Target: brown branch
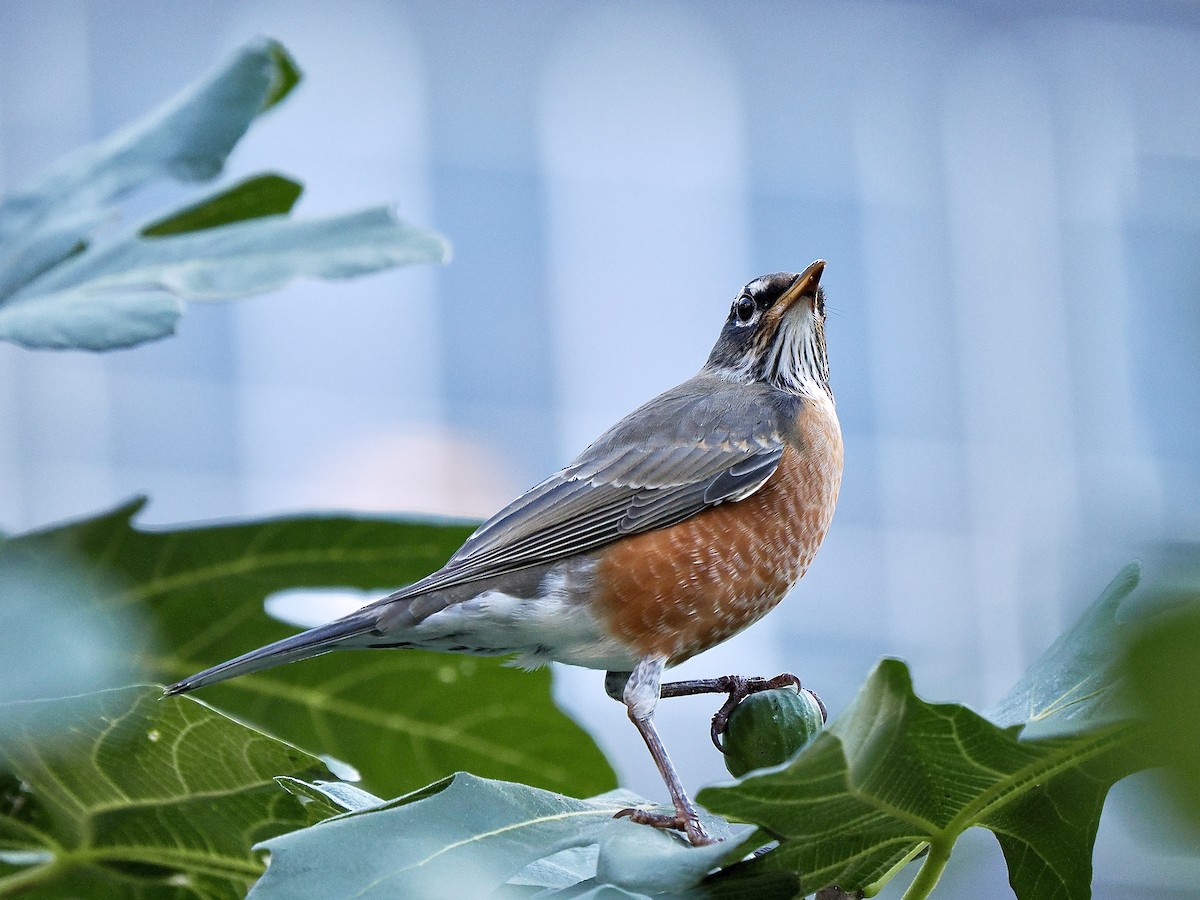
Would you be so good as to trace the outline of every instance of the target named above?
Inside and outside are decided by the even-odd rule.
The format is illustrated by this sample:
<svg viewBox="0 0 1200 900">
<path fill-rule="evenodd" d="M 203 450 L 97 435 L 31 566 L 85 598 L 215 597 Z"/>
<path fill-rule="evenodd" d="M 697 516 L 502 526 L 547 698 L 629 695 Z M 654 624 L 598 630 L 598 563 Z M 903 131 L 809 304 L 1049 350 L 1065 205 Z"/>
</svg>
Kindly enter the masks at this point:
<svg viewBox="0 0 1200 900">
<path fill-rule="evenodd" d="M 846 892 L 836 886 L 830 886 L 817 892 L 814 900 L 861 900 L 865 895 L 861 892 Z"/>
</svg>

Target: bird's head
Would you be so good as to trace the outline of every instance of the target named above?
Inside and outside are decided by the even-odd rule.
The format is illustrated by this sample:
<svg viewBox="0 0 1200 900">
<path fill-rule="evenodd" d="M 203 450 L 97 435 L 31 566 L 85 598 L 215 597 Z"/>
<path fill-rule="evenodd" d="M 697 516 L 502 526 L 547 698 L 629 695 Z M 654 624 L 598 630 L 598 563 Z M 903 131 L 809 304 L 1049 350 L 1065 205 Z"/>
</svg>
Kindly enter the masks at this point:
<svg viewBox="0 0 1200 900">
<path fill-rule="evenodd" d="M 705 368 L 749 381 L 761 381 L 795 394 L 829 393 L 829 372 L 824 332 L 825 298 L 819 282 L 825 263 L 818 259 L 800 274 L 778 273 L 759 277 L 745 286 L 733 302 L 729 316 Z"/>
</svg>

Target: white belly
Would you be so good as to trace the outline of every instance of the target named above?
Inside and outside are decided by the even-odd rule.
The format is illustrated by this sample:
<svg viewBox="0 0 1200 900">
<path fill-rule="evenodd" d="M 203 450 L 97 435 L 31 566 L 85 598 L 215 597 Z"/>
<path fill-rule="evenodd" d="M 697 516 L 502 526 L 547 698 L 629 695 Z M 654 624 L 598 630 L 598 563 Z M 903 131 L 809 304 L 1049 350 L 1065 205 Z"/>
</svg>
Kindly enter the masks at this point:
<svg viewBox="0 0 1200 900">
<path fill-rule="evenodd" d="M 590 565 L 586 572 L 558 570 L 550 573 L 541 581 L 537 597 L 521 598 L 491 590 L 437 612 L 413 627 L 409 633 L 415 646 L 442 651 L 494 656 L 514 655 L 513 665 L 525 668 L 535 668 L 553 661 L 594 669 L 630 671 L 637 662 L 636 654 L 605 632 L 585 601 L 591 578 Z"/>
</svg>

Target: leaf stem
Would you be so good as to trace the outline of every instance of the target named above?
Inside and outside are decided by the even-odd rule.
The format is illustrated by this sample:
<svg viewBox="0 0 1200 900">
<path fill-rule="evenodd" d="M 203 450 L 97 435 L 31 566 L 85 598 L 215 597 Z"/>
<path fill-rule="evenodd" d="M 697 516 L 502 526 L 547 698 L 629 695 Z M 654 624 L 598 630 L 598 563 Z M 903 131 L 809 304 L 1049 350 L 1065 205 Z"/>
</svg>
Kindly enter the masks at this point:
<svg viewBox="0 0 1200 900">
<path fill-rule="evenodd" d="M 868 898 L 875 897 L 890 880 L 928 847 L 927 843 L 921 842 L 886 872 L 872 883 L 863 888 L 863 895 Z"/>
<path fill-rule="evenodd" d="M 9 896 L 36 886 L 51 878 L 61 867 L 61 861 L 57 857 L 52 861 L 17 871 L 11 874 L 0 877 L 0 896 Z"/>
<path fill-rule="evenodd" d="M 902 900 L 923 900 L 928 897 L 938 882 L 945 869 L 950 857 L 950 846 L 941 840 L 929 842 L 929 852 L 917 875 L 903 896 Z"/>
</svg>

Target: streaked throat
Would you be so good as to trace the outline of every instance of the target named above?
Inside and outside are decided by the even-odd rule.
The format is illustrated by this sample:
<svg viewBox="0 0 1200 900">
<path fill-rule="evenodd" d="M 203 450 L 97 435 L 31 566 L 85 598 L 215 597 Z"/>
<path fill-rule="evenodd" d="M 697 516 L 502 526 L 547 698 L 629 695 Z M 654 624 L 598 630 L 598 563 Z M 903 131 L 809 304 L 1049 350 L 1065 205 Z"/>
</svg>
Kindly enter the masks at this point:
<svg viewBox="0 0 1200 900">
<path fill-rule="evenodd" d="M 782 323 L 766 353 L 763 369 L 763 380 L 786 392 L 808 396 L 832 396 L 829 384 L 829 366 L 822 324 L 809 314 L 799 321 Z"/>
</svg>

